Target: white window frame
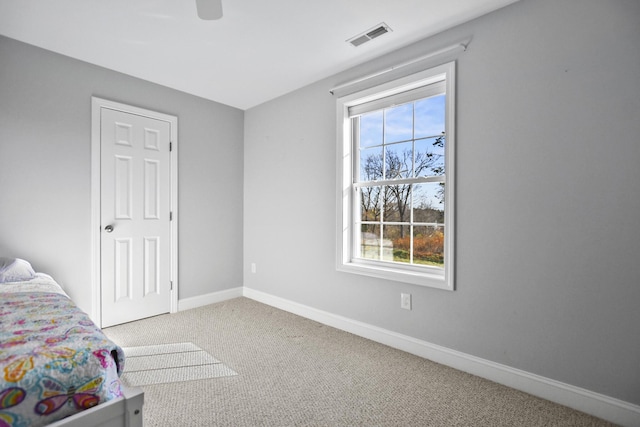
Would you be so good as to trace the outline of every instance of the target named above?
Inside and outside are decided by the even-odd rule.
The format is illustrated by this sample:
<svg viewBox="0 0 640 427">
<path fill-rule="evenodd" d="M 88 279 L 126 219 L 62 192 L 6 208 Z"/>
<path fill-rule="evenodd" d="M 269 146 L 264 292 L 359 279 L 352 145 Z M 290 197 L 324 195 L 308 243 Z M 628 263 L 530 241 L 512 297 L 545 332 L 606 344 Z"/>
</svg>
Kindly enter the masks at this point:
<svg viewBox="0 0 640 427">
<path fill-rule="evenodd" d="M 337 226 L 337 271 L 352 273 L 446 290 L 454 291 L 455 253 L 454 248 L 455 238 L 455 62 L 450 62 L 415 74 L 391 81 L 341 97 L 337 99 Z M 357 240 L 353 217 L 356 198 L 353 182 L 355 164 L 357 155 L 353 146 L 351 120 L 349 116 L 349 108 L 379 99 L 433 84 L 445 80 L 445 132 L 446 136 L 445 157 L 446 182 L 445 189 L 445 228 L 444 255 L 445 262 L 443 268 L 413 265 L 384 261 L 357 259 L 353 257 L 353 247 Z"/>
</svg>

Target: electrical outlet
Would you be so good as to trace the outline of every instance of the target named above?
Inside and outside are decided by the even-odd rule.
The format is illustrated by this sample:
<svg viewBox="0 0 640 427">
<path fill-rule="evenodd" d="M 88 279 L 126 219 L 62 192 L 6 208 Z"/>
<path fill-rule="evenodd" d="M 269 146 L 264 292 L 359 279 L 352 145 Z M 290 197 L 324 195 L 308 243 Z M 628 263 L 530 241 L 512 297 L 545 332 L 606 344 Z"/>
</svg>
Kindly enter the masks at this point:
<svg viewBox="0 0 640 427">
<path fill-rule="evenodd" d="M 251 263 L 251 273 L 254 273 L 255 275 L 256 271 L 256 263 Z"/>
<path fill-rule="evenodd" d="M 401 293 L 401 307 L 402 309 L 411 310 L 411 294 Z"/>
</svg>

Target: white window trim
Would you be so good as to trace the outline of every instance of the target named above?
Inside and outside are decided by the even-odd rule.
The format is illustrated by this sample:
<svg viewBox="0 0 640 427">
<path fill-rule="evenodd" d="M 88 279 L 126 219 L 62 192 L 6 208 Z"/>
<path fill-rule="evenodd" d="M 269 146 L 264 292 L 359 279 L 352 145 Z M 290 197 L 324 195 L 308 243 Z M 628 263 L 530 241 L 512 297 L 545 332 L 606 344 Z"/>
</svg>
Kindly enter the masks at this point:
<svg viewBox="0 0 640 427">
<path fill-rule="evenodd" d="M 455 255 L 454 247 L 455 241 L 455 62 L 450 62 L 415 74 L 381 84 L 337 99 L 337 219 L 337 271 L 359 274 L 395 281 L 454 291 Z M 349 112 L 349 107 L 423 86 L 442 80 L 445 75 L 446 99 L 446 115 L 445 130 L 447 137 L 445 148 L 445 164 L 446 176 L 445 197 L 445 222 L 446 226 L 444 250 L 445 264 L 443 269 L 416 268 L 411 266 L 379 261 L 371 262 L 360 259 L 352 259 L 351 250 L 354 239 L 353 220 L 353 201 L 352 180 L 354 163 Z"/>
</svg>

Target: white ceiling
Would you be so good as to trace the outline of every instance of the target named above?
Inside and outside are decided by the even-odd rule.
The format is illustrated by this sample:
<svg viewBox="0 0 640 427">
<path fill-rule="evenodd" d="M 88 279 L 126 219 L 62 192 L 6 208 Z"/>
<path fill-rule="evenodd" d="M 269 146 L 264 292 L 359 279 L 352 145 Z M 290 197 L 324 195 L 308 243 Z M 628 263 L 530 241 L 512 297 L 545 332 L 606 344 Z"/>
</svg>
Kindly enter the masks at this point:
<svg viewBox="0 0 640 427">
<path fill-rule="evenodd" d="M 0 0 L 0 34 L 65 55 L 241 109 L 249 108 L 354 66 L 512 3 L 517 0 L 223 0 L 224 17 L 216 21 L 203 21 L 198 19 L 194 0 Z M 383 22 L 390 26 L 393 31 L 356 48 L 345 41 Z"/>
</svg>

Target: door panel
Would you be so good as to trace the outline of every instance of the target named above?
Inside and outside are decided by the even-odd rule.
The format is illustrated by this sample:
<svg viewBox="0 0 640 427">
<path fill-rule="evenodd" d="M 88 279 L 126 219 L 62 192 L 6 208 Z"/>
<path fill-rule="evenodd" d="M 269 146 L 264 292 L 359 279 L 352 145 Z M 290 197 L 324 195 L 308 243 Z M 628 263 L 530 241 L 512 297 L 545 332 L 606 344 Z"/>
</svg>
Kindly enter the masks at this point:
<svg viewBox="0 0 640 427">
<path fill-rule="evenodd" d="M 171 131 L 169 122 L 106 108 L 101 108 L 101 208 L 101 324 L 105 327 L 169 312 L 171 304 L 170 267 L 171 257 L 170 234 L 170 176 L 171 170 L 169 144 Z"/>
</svg>

